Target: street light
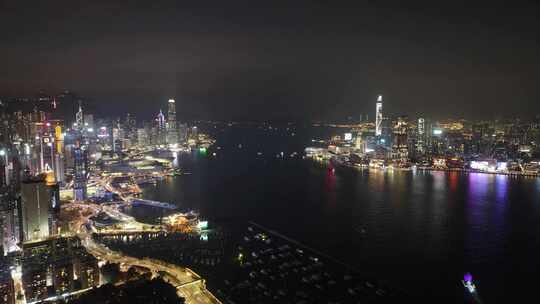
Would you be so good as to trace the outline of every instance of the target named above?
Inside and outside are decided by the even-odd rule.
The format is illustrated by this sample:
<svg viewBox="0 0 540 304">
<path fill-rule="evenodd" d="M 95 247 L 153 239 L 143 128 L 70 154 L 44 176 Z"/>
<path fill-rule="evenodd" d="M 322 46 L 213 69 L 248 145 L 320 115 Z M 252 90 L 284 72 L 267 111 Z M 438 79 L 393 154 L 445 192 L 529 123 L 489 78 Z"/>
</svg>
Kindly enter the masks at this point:
<svg viewBox="0 0 540 304">
<path fill-rule="evenodd" d="M 6 155 L 6 151 L 7 150 L 3 149 L 1 150 L 0 151 L 0 156 L 5 156 Z"/>
</svg>

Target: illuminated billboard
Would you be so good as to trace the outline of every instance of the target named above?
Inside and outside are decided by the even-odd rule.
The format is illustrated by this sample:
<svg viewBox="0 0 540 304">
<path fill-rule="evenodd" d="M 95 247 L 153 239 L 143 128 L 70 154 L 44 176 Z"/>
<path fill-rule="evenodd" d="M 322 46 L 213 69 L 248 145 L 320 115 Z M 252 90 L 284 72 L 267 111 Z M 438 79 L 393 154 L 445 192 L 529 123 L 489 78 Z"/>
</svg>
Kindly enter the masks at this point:
<svg viewBox="0 0 540 304">
<path fill-rule="evenodd" d="M 472 169 L 484 171 L 488 171 L 489 167 L 489 162 L 487 161 L 471 161 L 470 166 Z"/>
<path fill-rule="evenodd" d="M 498 162 L 497 165 L 497 171 L 507 171 L 508 169 L 508 167 L 507 162 Z"/>
<path fill-rule="evenodd" d="M 441 135 L 443 133 L 442 129 L 434 129 L 433 132 L 434 135 Z"/>
<path fill-rule="evenodd" d="M 344 136 L 344 140 L 347 141 L 351 141 L 352 139 L 352 133 L 345 133 Z"/>
<path fill-rule="evenodd" d="M 495 172 L 500 172 L 507 171 L 507 162 L 497 162 L 493 161 L 471 161 L 470 165 L 471 169 L 480 170 L 478 171 Z"/>
</svg>

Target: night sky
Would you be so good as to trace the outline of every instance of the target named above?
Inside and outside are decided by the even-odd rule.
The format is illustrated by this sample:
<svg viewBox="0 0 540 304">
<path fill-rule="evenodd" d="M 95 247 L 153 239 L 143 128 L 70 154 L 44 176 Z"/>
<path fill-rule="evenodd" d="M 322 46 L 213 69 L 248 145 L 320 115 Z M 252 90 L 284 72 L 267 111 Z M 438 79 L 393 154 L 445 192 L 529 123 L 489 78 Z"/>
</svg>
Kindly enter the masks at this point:
<svg viewBox="0 0 540 304">
<path fill-rule="evenodd" d="M 0 1 L 0 96 L 31 96 L 42 90 L 51 93 L 69 89 L 86 98 L 108 113 L 122 114 L 128 111 L 142 117 L 166 108 L 167 98 L 174 97 L 178 103 L 178 117 L 186 119 L 337 119 L 369 113 L 372 120 L 377 93 L 385 96 L 384 112 L 390 115 L 407 114 L 413 116 L 484 118 L 511 116 L 531 117 L 540 111 L 540 36 L 539 5 L 534 2 L 509 1 L 500 4 L 461 6 L 457 1 L 432 1 L 414 4 L 404 1 L 400 6 L 386 1 L 370 1 L 370 5 L 360 6 L 357 2 L 327 1 L 322 2 L 284 1 L 260 1 L 137 1 L 114 4 L 91 1 Z"/>
</svg>

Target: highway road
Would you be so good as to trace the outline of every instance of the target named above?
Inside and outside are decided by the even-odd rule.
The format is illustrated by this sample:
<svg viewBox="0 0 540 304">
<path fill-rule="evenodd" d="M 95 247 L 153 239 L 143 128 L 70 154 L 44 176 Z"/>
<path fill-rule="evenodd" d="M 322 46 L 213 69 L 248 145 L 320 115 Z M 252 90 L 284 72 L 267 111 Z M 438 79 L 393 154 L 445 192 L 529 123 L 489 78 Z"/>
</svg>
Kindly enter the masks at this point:
<svg viewBox="0 0 540 304">
<path fill-rule="evenodd" d="M 78 236 L 88 252 L 100 260 L 107 261 L 113 263 L 117 263 L 124 266 L 135 266 L 147 268 L 154 274 L 161 275 L 164 280 L 176 287 L 178 295 L 186 299 L 186 303 L 191 304 L 219 304 L 221 303 L 211 292 L 207 290 L 204 279 L 188 268 L 182 267 L 176 265 L 153 259 L 147 258 L 140 259 L 128 256 L 112 250 L 101 244 L 93 240 L 92 236 L 83 228 L 81 233 Z"/>
</svg>

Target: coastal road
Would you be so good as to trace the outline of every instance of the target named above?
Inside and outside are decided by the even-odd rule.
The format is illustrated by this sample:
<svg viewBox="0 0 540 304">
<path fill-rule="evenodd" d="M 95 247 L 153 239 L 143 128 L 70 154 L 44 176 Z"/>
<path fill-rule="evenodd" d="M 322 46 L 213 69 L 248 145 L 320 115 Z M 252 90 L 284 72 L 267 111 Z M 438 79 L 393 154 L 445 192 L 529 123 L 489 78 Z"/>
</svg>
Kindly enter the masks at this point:
<svg viewBox="0 0 540 304">
<path fill-rule="evenodd" d="M 204 279 L 188 268 L 182 267 L 176 265 L 153 259 L 147 258 L 140 259 L 128 256 L 112 250 L 101 244 L 94 241 L 90 234 L 86 232 L 81 232 L 78 235 L 83 245 L 90 254 L 101 260 L 128 266 L 136 266 L 146 268 L 156 274 L 162 274 L 164 279 L 176 287 L 178 295 L 186 299 L 186 303 L 191 304 L 221 304 L 221 302 L 212 294 L 206 288 Z"/>
</svg>

